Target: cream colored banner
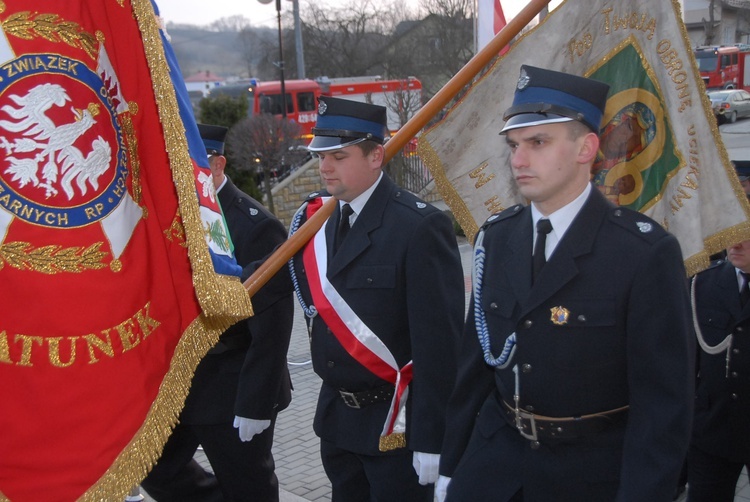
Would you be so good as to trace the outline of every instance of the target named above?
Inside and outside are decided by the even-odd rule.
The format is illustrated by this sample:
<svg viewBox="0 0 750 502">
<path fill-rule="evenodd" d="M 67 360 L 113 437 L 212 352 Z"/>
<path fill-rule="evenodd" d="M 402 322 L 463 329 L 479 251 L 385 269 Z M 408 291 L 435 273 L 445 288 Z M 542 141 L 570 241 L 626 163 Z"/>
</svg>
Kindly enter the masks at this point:
<svg viewBox="0 0 750 502">
<path fill-rule="evenodd" d="M 607 0 L 567 0 L 545 18 L 544 22 L 526 34 L 471 90 L 444 120 L 420 138 L 419 153 L 432 172 L 438 188 L 468 236 L 473 236 L 479 227 L 491 214 L 523 201 L 517 192 L 510 173 L 508 148 L 499 132 L 503 126 L 502 113 L 510 106 L 522 63 L 587 76 L 607 74 L 607 80 L 616 90 L 619 71 L 623 79 L 632 79 L 634 60 L 648 90 L 611 91 L 602 127 L 615 125 L 624 118 L 637 118 L 645 125 L 637 149 L 628 151 L 628 157 L 602 164 L 594 182 L 613 202 L 631 206 L 649 215 L 678 237 L 690 275 L 708 266 L 708 256 L 735 242 L 750 238 L 750 206 L 731 167 L 692 55 L 677 1 L 631 0 L 627 2 Z M 618 189 L 616 178 L 630 182 L 630 188 Z M 656 144 L 665 145 L 666 156 L 653 151 Z M 631 64 L 618 63 L 626 58 Z"/>
</svg>

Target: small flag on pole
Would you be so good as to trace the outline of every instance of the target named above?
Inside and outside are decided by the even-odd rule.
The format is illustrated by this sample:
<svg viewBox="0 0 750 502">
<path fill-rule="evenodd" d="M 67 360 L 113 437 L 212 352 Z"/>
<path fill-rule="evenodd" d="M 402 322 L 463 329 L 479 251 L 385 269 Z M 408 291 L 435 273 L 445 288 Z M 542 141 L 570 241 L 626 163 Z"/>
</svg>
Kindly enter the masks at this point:
<svg viewBox="0 0 750 502">
<path fill-rule="evenodd" d="M 477 35 L 478 51 L 485 47 L 494 36 L 506 25 L 506 21 L 500 1 L 501 0 L 478 0 L 477 9 Z M 507 46 L 501 52 L 502 55 L 509 50 Z"/>
</svg>

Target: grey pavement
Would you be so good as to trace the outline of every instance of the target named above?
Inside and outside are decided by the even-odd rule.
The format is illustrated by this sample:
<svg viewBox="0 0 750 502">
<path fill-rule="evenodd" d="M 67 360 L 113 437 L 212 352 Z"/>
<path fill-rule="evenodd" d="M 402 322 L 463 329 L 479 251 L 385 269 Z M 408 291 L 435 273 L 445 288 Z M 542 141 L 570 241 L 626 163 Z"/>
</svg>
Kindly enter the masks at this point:
<svg viewBox="0 0 750 502">
<path fill-rule="evenodd" d="M 273 451 L 276 463 L 276 471 L 281 487 L 281 502 L 326 502 L 331 500 L 331 488 L 320 461 L 319 452 L 319 441 L 312 430 L 312 423 L 320 381 L 311 368 L 308 334 L 301 309 L 297 306 L 291 342 L 288 354 L 288 363 L 294 387 L 293 398 L 289 408 L 279 414 L 276 425 L 274 446 Z M 464 238 L 459 238 L 459 246 L 465 273 L 465 289 L 467 305 L 470 291 L 471 247 Z M 748 481 L 747 473 L 743 471 L 736 492 L 735 502 L 750 502 L 750 485 Z M 198 451 L 195 458 L 204 468 L 211 470 L 210 465 L 202 451 Z M 750 118 L 745 125 L 750 133 Z M 750 148 L 748 148 L 746 159 L 750 159 Z M 146 502 L 154 502 L 147 495 Z M 684 500 L 684 494 L 679 500 Z"/>
</svg>

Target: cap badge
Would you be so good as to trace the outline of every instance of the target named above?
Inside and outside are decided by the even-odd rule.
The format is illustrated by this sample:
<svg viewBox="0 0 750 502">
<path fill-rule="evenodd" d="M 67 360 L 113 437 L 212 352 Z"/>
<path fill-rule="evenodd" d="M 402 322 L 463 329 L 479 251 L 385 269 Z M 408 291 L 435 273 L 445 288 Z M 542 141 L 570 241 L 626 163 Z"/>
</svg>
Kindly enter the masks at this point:
<svg viewBox="0 0 750 502">
<path fill-rule="evenodd" d="M 254 208 L 250 208 L 250 210 L 249 211 L 252 216 L 257 216 L 259 212 L 258 209 Z"/>
<path fill-rule="evenodd" d="M 417 202 L 416 204 L 417 208 L 422 209 L 426 208 L 427 206 L 427 204 L 422 202 Z"/>
<path fill-rule="evenodd" d="M 318 113 L 319 115 L 323 115 L 326 113 L 327 109 L 327 104 L 323 101 L 319 101 L 318 108 Z"/>
<path fill-rule="evenodd" d="M 569 310 L 561 306 L 560 306 L 550 308 L 551 314 L 551 320 L 553 324 L 558 325 L 563 325 L 567 324 L 569 318 L 570 312 Z"/>
<path fill-rule="evenodd" d="M 648 233 L 652 231 L 653 227 L 651 223 L 645 222 L 637 222 L 637 225 L 642 233 Z"/>
<path fill-rule="evenodd" d="M 517 84 L 517 89 L 520 90 L 524 90 L 530 83 L 531 78 L 530 77 L 527 73 L 525 69 L 521 69 L 520 75 Z"/>
</svg>

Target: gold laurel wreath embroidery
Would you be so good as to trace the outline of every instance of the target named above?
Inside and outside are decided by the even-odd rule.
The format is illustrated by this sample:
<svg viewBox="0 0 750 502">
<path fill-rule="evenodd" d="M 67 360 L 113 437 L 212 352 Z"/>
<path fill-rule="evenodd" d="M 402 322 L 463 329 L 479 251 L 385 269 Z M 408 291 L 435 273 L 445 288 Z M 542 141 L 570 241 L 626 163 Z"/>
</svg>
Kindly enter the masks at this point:
<svg viewBox="0 0 750 502">
<path fill-rule="evenodd" d="M 58 245 L 50 245 L 34 248 L 29 242 L 13 242 L 0 245 L 0 270 L 7 264 L 14 268 L 22 270 L 29 270 L 46 274 L 66 273 L 79 273 L 85 270 L 93 270 L 100 269 L 106 266 L 102 261 L 108 252 L 99 251 L 103 242 L 95 243 L 85 248 L 81 247 L 72 247 L 64 248 Z"/>
<path fill-rule="evenodd" d="M 25 11 L 12 14 L 1 23 L 4 31 L 24 40 L 33 40 L 37 36 L 54 43 L 62 42 L 72 47 L 84 50 L 90 58 L 95 58 L 96 52 L 97 40 L 95 36 L 84 31 L 78 23 L 63 20 L 56 14 L 42 14 Z"/>
<path fill-rule="evenodd" d="M 179 215 L 175 215 L 175 216 L 169 228 L 164 231 L 165 236 L 170 242 L 174 241 L 184 247 L 187 247 L 187 243 L 185 240 L 185 231 L 183 226 Z"/>
</svg>

